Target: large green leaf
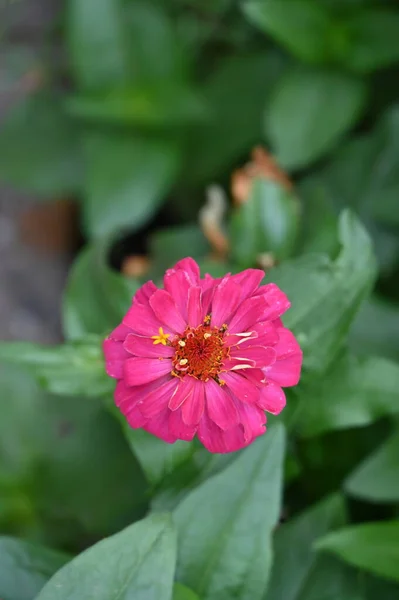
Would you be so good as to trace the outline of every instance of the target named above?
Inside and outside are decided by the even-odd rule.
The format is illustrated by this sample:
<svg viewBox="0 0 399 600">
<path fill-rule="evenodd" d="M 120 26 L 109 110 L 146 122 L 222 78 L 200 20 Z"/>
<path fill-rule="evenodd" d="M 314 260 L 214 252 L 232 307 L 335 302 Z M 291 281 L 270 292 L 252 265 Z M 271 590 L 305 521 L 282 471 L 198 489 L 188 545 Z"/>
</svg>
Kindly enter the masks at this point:
<svg viewBox="0 0 399 600">
<path fill-rule="evenodd" d="M 366 100 L 366 90 L 364 82 L 349 75 L 338 71 L 325 71 L 297 66 L 285 73 L 275 87 L 265 113 L 265 132 L 280 163 L 287 168 L 296 169 L 305 167 L 330 151 L 358 120 Z"/>
<path fill-rule="evenodd" d="M 380 576 L 399 581 L 399 521 L 385 521 L 387 522 L 370 523 L 349 527 L 333 532 L 318 540 L 316 544 L 317 549 L 334 553 L 346 562 Z"/>
<path fill-rule="evenodd" d="M 91 89 L 102 89 L 124 84 L 128 81 L 130 68 L 121 0 L 87 0 L 83 3 L 79 0 L 70 0 L 67 5 L 67 33 L 69 56 L 73 73 L 77 82 L 80 87 Z"/>
<path fill-rule="evenodd" d="M 113 387 L 104 370 L 104 360 L 101 347 L 101 340 L 97 338 L 82 341 L 72 342 L 58 346 L 46 346 L 28 342 L 0 342 L 0 362 L 18 364 L 30 371 L 44 390 L 56 394 L 70 396 L 76 395 L 87 396 L 98 396 L 111 392 Z"/>
<path fill-rule="evenodd" d="M 0 537 L 0 595 L 3 600 L 32 600 L 52 575 L 57 571 L 68 561 L 69 557 L 61 553 L 33 544 L 29 542 L 8 537 Z"/>
<path fill-rule="evenodd" d="M 341 526 L 345 523 L 345 513 L 343 499 L 339 495 L 331 497 L 312 508 L 290 522 L 284 524 L 277 529 L 274 540 L 274 558 L 271 576 L 266 595 L 264 600 L 296 600 L 302 597 L 301 592 L 306 585 L 312 572 L 317 569 L 318 558 L 312 547 L 313 542 L 331 529 Z"/>
<path fill-rule="evenodd" d="M 108 263 L 108 243 L 102 242 L 98 244 L 88 245 L 77 258 L 71 270 L 64 295 L 63 308 L 63 327 L 65 336 L 70 339 L 78 339 L 90 334 L 104 335 L 119 324 L 130 305 L 134 294 L 140 285 L 137 280 L 124 277 L 119 273 L 111 268 Z"/>
<path fill-rule="evenodd" d="M 63 194 L 74 192 L 82 186 L 82 168 L 81 154 L 75 125 L 62 109 L 59 96 L 39 93 L 24 100 L 11 109 L 2 125 L 0 132 L 0 180 L 22 189 L 47 197 L 59 197 Z"/>
<path fill-rule="evenodd" d="M 318 435 L 329 430 L 342 429 L 367 425 L 386 415 L 399 415 L 399 365 L 383 358 L 375 357 L 368 357 L 360 358 L 344 355 L 321 377 L 309 385 L 298 387 L 301 405 L 296 418 L 295 425 L 301 435 L 308 436 Z"/>
<path fill-rule="evenodd" d="M 85 149 L 87 165 L 86 198 L 84 205 L 84 217 L 87 230 L 90 236 L 97 237 L 122 229 L 137 230 L 151 218 L 164 200 L 175 177 L 179 164 L 179 152 L 177 144 L 172 140 L 153 139 L 149 137 L 139 137 L 133 134 L 94 131 L 85 135 Z"/>
<path fill-rule="evenodd" d="M 233 257 L 237 265 L 243 268 L 250 267 L 256 264 L 257 257 L 262 253 L 270 252 L 278 260 L 282 260 L 290 256 L 297 241 L 300 209 L 298 200 L 290 193 L 285 190 L 279 185 L 271 181 L 260 179 L 253 182 L 251 194 L 247 201 L 236 208 L 232 216 L 230 238 Z"/>
<path fill-rule="evenodd" d="M 303 256 L 283 264 L 269 273 L 269 280 L 275 281 L 288 296 L 293 305 L 284 319 L 285 324 L 296 333 L 304 353 L 304 368 L 308 371 L 322 373 L 335 358 L 342 347 L 348 332 L 349 327 L 363 299 L 370 289 L 375 277 L 375 262 L 369 237 L 359 222 L 350 212 L 346 211 L 341 216 L 339 222 L 339 239 L 341 250 L 336 260 L 332 262 L 327 256 L 319 255 Z"/>
<path fill-rule="evenodd" d="M 328 42 L 334 24 L 328 11 L 323 3 L 312 0 L 297 0 L 291 1 L 289 6 L 279 0 L 245 0 L 240 4 L 249 21 L 274 38 L 296 56 L 302 60 L 314 63 L 324 62 L 328 55 Z"/>
<path fill-rule="evenodd" d="M 195 590 L 203 600 L 224 599 L 256 600 L 261 598 L 268 579 L 272 558 L 271 533 L 279 517 L 284 446 L 284 433 L 281 426 L 275 425 L 268 432 L 240 454 L 237 459 L 222 472 L 209 479 L 188 495 L 175 510 L 174 517 L 179 535 L 177 578 Z"/>
<path fill-rule="evenodd" d="M 176 556 L 176 538 L 173 526 L 169 517 L 165 515 L 153 515 L 102 541 L 81 554 L 62 569 L 50 580 L 37 597 L 37 600 L 78 600 L 96 598 L 96 600 L 148 600 L 152 598 L 159 600 L 171 600 Z"/>
<path fill-rule="evenodd" d="M 397 432 L 361 464 L 349 477 L 345 483 L 345 488 L 349 494 L 359 498 L 378 503 L 387 502 L 395 502 L 399 501 L 399 433 Z"/>
<path fill-rule="evenodd" d="M 399 13 L 396 9 L 382 8 L 371 8 L 359 10 L 352 18 L 347 21 L 346 26 L 351 38 L 351 50 L 346 56 L 344 61 L 345 65 L 360 73 L 367 73 L 380 68 L 386 67 L 399 60 L 399 48 L 398 44 L 399 28 Z"/>
<path fill-rule="evenodd" d="M 207 183 L 220 176 L 220 172 L 225 169 L 231 170 L 231 164 L 238 159 L 254 144 L 259 142 L 259 135 L 262 125 L 262 117 L 265 100 L 281 69 L 282 61 L 279 55 L 269 52 L 265 54 L 243 54 L 239 56 L 230 56 L 220 62 L 203 85 L 202 91 L 209 108 L 210 115 L 206 122 L 191 131 L 188 147 L 185 154 L 186 162 L 183 173 L 185 181 L 189 183 Z"/>
</svg>

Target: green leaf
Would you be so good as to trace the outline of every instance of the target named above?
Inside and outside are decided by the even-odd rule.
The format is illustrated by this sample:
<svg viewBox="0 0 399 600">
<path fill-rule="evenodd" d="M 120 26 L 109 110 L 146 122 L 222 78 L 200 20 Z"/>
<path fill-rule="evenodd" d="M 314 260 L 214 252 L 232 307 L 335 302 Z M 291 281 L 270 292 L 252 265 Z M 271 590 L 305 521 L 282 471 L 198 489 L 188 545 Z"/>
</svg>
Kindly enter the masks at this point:
<svg viewBox="0 0 399 600">
<path fill-rule="evenodd" d="M 150 255 L 154 260 L 159 276 L 163 276 L 165 270 L 172 267 L 178 261 L 187 256 L 187 253 L 197 261 L 209 253 L 210 249 L 209 244 L 203 233 L 197 225 L 184 225 L 186 226 L 172 227 L 158 230 L 150 235 L 149 239 Z"/>
<path fill-rule="evenodd" d="M 364 82 L 349 75 L 341 72 L 318 70 L 298 66 L 285 72 L 276 85 L 265 114 L 265 132 L 271 143 L 278 162 L 286 168 L 293 169 L 304 168 L 330 151 L 338 142 L 356 123 L 363 109 L 367 95 Z"/>
<path fill-rule="evenodd" d="M 113 125 L 128 126 L 133 125 L 143 127 L 165 127 L 170 128 L 184 125 L 192 121 L 203 121 L 205 114 L 205 109 L 197 94 L 186 86 L 182 84 L 172 82 L 165 85 L 118 89 L 96 94 L 74 96 L 68 99 L 66 106 L 70 113 L 85 120 Z"/>
<path fill-rule="evenodd" d="M 176 537 L 172 523 L 168 515 L 153 515 L 136 523 L 119 533 L 96 544 L 73 560 L 50 580 L 35 600 L 78 600 L 93 598 L 97 600 L 146 600 L 153 598 L 159 600 L 171 600 L 176 556 Z"/>
<path fill-rule="evenodd" d="M 220 62 L 209 77 L 203 84 L 202 89 L 204 100 L 209 108 L 209 118 L 203 123 L 190 131 L 189 142 L 185 154 L 186 161 L 183 172 L 185 181 L 189 184 L 208 183 L 219 176 L 220 172 L 226 169 L 231 170 L 231 164 L 240 159 L 243 153 L 247 153 L 252 144 L 259 143 L 259 135 L 262 125 L 262 117 L 265 100 L 273 84 L 281 70 L 282 62 L 281 57 L 276 53 L 244 54 L 240 56 L 230 56 Z"/>
<path fill-rule="evenodd" d="M 386 67 L 399 60 L 399 47 L 397 42 L 399 34 L 399 11 L 386 8 L 370 8 L 357 11 L 354 17 L 348 20 L 346 24 L 351 40 L 351 51 L 344 60 L 345 65 L 357 72 L 362 73 L 368 73 L 380 68 Z"/>
<path fill-rule="evenodd" d="M 398 141 L 399 131 L 399 107 L 393 107 L 384 114 L 371 134 L 359 136 L 343 146 L 322 173 L 322 184 L 331 200 L 340 207 L 345 206 L 351 206 L 364 218 L 372 217 L 387 225 L 399 224 L 399 210 L 397 200 L 399 192 L 399 145 Z"/>
<path fill-rule="evenodd" d="M 317 541 L 315 548 L 333 553 L 346 562 L 350 564 L 371 572 L 377 575 L 399 581 L 399 521 L 385 521 L 387 522 L 369 523 L 345 528 L 331 533 Z"/>
<path fill-rule="evenodd" d="M 242 10 L 249 20 L 253 24 L 269 35 L 300 59 L 312 63 L 319 63 L 324 61 L 328 50 L 327 40 L 333 25 L 331 17 L 323 4 L 312 0 L 295 0 L 290 3 L 289 8 L 280 0 L 248 0 L 241 3 Z"/>
<path fill-rule="evenodd" d="M 335 495 L 325 500 L 277 529 L 274 540 L 274 556 L 272 572 L 266 595 L 264 600 L 295 600 L 302 598 L 301 591 L 305 586 L 313 570 L 317 569 L 318 557 L 312 549 L 312 545 L 315 540 L 326 533 L 331 529 L 341 526 L 345 523 L 345 511 L 342 496 Z"/>
<path fill-rule="evenodd" d="M 125 27 L 122 10 L 122 2 L 118 0 L 87 0 L 83 3 L 78 0 L 70 0 L 67 5 L 67 35 L 69 56 L 73 73 L 79 86 L 88 89 L 102 89 L 126 83 L 129 77 L 129 59 Z"/>
<path fill-rule="evenodd" d="M 188 495 L 175 510 L 174 517 L 179 536 L 177 577 L 199 594 L 203 600 L 220 599 L 223 592 L 223 599 L 257 600 L 261 598 L 267 582 L 272 559 L 271 533 L 279 517 L 280 508 L 284 445 L 284 433 L 281 426 L 275 425 L 267 433 L 242 452 L 235 461 L 222 472 L 209 479 Z"/>
<path fill-rule="evenodd" d="M 173 599 L 171 600 L 199 600 L 199 597 L 191 590 L 187 587 L 179 583 L 175 583 L 174 585 L 173 592 Z"/>
<path fill-rule="evenodd" d="M 369 354 L 374 353 L 399 362 L 399 347 L 398 343 L 399 335 L 399 307 L 384 300 L 377 297 L 371 297 L 361 308 L 355 319 L 351 329 L 349 339 L 350 346 L 357 354 Z"/>
<path fill-rule="evenodd" d="M 24 190 L 46 197 L 59 197 L 63 194 L 75 192 L 81 187 L 82 177 L 81 153 L 76 130 L 74 124 L 68 116 L 63 113 L 59 97 L 41 93 L 25 99 L 10 110 L 2 125 L 0 133 L 0 180 Z"/>
<path fill-rule="evenodd" d="M 286 191 L 279 185 L 273 182 L 262 179 L 254 180 L 250 196 L 247 201 L 234 210 L 231 221 L 231 230 L 230 237 L 233 259 L 242 268 L 250 267 L 254 265 L 259 254 L 269 252 L 278 260 L 283 260 L 291 255 L 297 240 L 299 224 L 299 213 L 300 209 L 298 200 L 290 193 Z"/>
<path fill-rule="evenodd" d="M 132 298 L 141 283 L 137 280 L 124 277 L 108 265 L 109 240 L 94 244 L 88 245 L 77 258 L 70 273 L 63 301 L 63 327 L 66 338 L 74 340 L 83 338 L 88 334 L 104 335 L 118 325 L 131 304 Z"/>
<path fill-rule="evenodd" d="M 32 600 L 51 576 L 63 566 L 70 558 L 66 555 L 25 541 L 2 536 L 0 540 L 0 595 L 3 600 Z"/>
<path fill-rule="evenodd" d="M 44 346 L 29 342 L 0 342 L 0 361 L 20 365 L 33 374 L 42 388 L 54 394 L 65 395 L 99 396 L 111 392 L 114 386 L 104 372 L 104 360 L 101 347 L 101 340 L 95 338 L 85 341 L 73 342 L 57 346 Z"/>
<path fill-rule="evenodd" d="M 317 560 L 315 566 L 311 571 L 307 580 L 297 600 L 365 600 L 364 588 L 367 588 L 367 582 L 363 586 L 361 580 L 357 571 L 351 568 L 332 556 L 320 556 Z M 383 600 L 385 598 L 378 595 L 379 600 Z"/>
<path fill-rule="evenodd" d="M 179 164 L 179 152 L 176 143 L 172 140 L 153 139 L 118 133 L 102 133 L 97 131 L 86 134 L 85 146 L 87 165 L 86 200 L 84 206 L 85 224 L 90 236 L 97 237 L 123 229 L 136 230 L 145 224 L 155 213 L 168 192 L 176 174 Z"/>
<path fill-rule="evenodd" d="M 180 465 L 190 459 L 194 451 L 192 444 L 180 440 L 173 444 L 167 444 L 162 440 L 150 434 L 143 430 L 133 429 L 130 427 L 123 417 L 123 426 L 125 435 L 128 442 L 138 460 L 141 465 L 148 480 L 154 486 L 158 485 Z"/>
<path fill-rule="evenodd" d="M 118 425 L 100 403 L 79 397 L 55 397 L 42 394 L 31 380 L 13 366 L 9 366 L 6 371 L 0 370 L 1 397 L 0 402 L 0 474 L 8 475 L 25 500 L 26 511 L 30 510 L 36 520 L 40 517 L 40 523 L 53 541 L 75 544 L 76 530 L 99 535 L 106 535 L 142 516 L 145 503 L 146 483 L 141 471 L 121 433 Z"/>
<path fill-rule="evenodd" d="M 360 358 L 344 355 L 321 377 L 309 385 L 299 387 L 297 391 L 301 400 L 301 406 L 296 419 L 295 425 L 301 435 L 308 437 L 318 435 L 327 431 L 367 425 L 386 415 L 399 415 L 399 365 L 386 359 L 375 357 L 368 357 Z"/>
<path fill-rule="evenodd" d="M 357 468 L 349 477 L 345 483 L 345 488 L 348 493 L 356 497 L 377 503 L 390 502 L 394 502 L 399 501 L 399 433 L 397 432 L 370 456 L 363 462 Z"/>
<path fill-rule="evenodd" d="M 307 371 L 322 373 L 333 361 L 341 349 L 346 338 L 349 327 L 362 301 L 370 289 L 375 277 L 375 262 L 369 237 L 359 222 L 348 210 L 340 215 L 338 232 L 341 250 L 336 260 L 332 261 L 324 255 L 304 256 L 285 263 L 269 272 L 269 280 L 276 282 L 288 296 L 292 304 L 283 322 L 296 333 L 304 353 L 304 367 Z"/>
</svg>

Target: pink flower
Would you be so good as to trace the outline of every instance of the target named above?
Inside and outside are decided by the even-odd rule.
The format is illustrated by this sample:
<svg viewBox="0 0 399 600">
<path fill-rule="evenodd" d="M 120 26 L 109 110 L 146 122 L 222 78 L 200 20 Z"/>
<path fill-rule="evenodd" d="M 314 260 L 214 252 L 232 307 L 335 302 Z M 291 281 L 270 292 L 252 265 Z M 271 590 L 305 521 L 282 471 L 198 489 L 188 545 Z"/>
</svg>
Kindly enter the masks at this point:
<svg viewBox="0 0 399 600">
<path fill-rule="evenodd" d="M 210 452 L 222 453 L 235 451 L 246 446 L 265 431 L 266 411 L 276 415 L 284 408 L 286 400 L 282 388 L 298 384 L 302 361 L 302 352 L 293 334 L 284 327 L 280 317 L 291 305 L 286 296 L 274 283 L 260 285 L 265 272 L 251 268 L 238 274 L 215 279 L 208 275 L 201 279 L 198 265 L 192 258 L 185 258 L 165 273 L 163 289 L 158 289 L 151 280 L 139 289 L 123 321 L 103 343 L 107 373 L 118 380 L 115 392 L 115 402 L 132 428 L 142 428 L 171 444 L 179 439 L 190 441 L 196 435 Z"/>
</svg>

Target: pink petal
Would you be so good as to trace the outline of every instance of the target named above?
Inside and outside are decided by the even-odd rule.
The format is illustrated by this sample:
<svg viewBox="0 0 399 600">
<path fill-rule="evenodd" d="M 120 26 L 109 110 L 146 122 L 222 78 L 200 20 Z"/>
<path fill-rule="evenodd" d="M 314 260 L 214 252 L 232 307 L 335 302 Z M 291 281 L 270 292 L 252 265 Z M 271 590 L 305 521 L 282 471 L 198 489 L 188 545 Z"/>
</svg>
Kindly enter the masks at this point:
<svg viewBox="0 0 399 600">
<path fill-rule="evenodd" d="M 230 358 L 232 359 L 240 360 L 247 363 L 252 360 L 256 365 L 257 368 L 263 368 L 268 366 L 272 364 L 276 361 L 276 352 L 274 348 L 270 347 L 255 346 L 251 346 L 246 348 L 241 347 L 232 349 Z"/>
<path fill-rule="evenodd" d="M 239 450 L 247 445 L 244 435 L 244 431 L 242 425 L 237 425 L 226 431 L 224 431 L 217 426 L 208 416 L 205 412 L 199 424 L 198 431 L 198 437 L 204 446 L 212 453 L 224 453 L 233 452 Z"/>
<path fill-rule="evenodd" d="M 194 437 L 197 430 L 197 426 L 189 426 L 183 421 L 182 416 L 182 410 L 177 410 L 170 413 L 169 418 L 169 428 L 172 435 L 181 440 L 187 441 L 191 441 Z"/>
<path fill-rule="evenodd" d="M 241 345 L 243 348 L 254 345 L 259 346 L 275 346 L 279 340 L 279 336 L 275 326 L 269 321 L 257 323 L 250 328 L 254 331 L 254 338 L 249 337 L 243 340 Z"/>
<path fill-rule="evenodd" d="M 279 337 L 279 341 L 275 348 L 277 353 L 277 359 L 275 363 L 264 370 L 268 379 L 272 380 L 283 387 L 287 387 L 297 385 L 300 377 L 303 357 L 301 349 L 295 337 L 290 330 L 284 328 L 278 330 Z"/>
<path fill-rule="evenodd" d="M 174 393 L 171 397 L 169 401 L 169 409 L 173 411 L 177 410 L 186 400 L 192 393 L 194 386 L 194 378 L 185 376 L 181 381 L 179 378 L 175 378 L 178 385 L 175 387 Z"/>
<path fill-rule="evenodd" d="M 123 324 L 129 327 L 135 333 L 146 336 L 157 335 L 162 324 L 156 316 L 149 306 L 145 306 L 140 304 L 134 304 L 129 309 L 123 320 Z M 165 333 L 170 333 L 170 330 L 165 330 Z"/>
<path fill-rule="evenodd" d="M 151 297 L 149 302 L 157 318 L 171 330 L 178 333 L 183 333 L 186 327 L 186 323 L 179 311 L 176 304 L 170 294 L 164 290 L 157 290 Z"/>
<path fill-rule="evenodd" d="M 139 357 L 149 357 L 153 358 L 166 357 L 171 357 L 174 355 L 174 351 L 171 346 L 159 344 L 154 344 L 154 340 L 150 338 L 136 335 L 134 334 L 129 334 L 126 339 L 123 345 L 126 352 Z M 131 356 L 128 353 L 127 356 Z"/>
<path fill-rule="evenodd" d="M 192 426 L 197 425 L 200 421 L 204 412 L 205 400 L 205 383 L 198 381 L 194 379 L 194 383 L 193 392 L 189 399 L 182 405 L 182 416 L 183 420 L 187 425 Z"/>
<path fill-rule="evenodd" d="M 259 388 L 251 381 L 244 376 L 237 373 L 231 372 L 223 373 L 223 380 L 225 381 L 226 385 L 240 401 L 250 403 L 256 403 L 259 397 Z"/>
<path fill-rule="evenodd" d="M 267 302 L 268 307 L 263 314 L 262 320 L 272 320 L 278 318 L 288 310 L 291 304 L 287 297 L 275 283 L 270 283 L 260 287 L 256 295 L 256 298 L 260 294 Z"/>
<path fill-rule="evenodd" d="M 202 307 L 202 294 L 200 286 L 190 287 L 188 294 L 188 303 L 187 307 L 188 319 L 188 324 L 192 327 L 196 327 L 201 324 L 203 320 Z"/>
<path fill-rule="evenodd" d="M 266 431 L 265 425 L 266 421 L 266 416 L 263 410 L 254 405 L 251 404 L 236 402 L 240 421 L 244 428 L 244 438 L 248 443 Z"/>
<path fill-rule="evenodd" d="M 239 285 L 233 282 L 230 277 L 225 277 L 217 286 L 214 291 L 212 302 L 211 315 L 212 313 L 212 325 L 218 327 L 226 323 L 231 315 L 237 308 L 239 304 L 241 296 L 241 289 Z"/>
<path fill-rule="evenodd" d="M 262 387 L 265 383 L 265 375 L 263 371 L 263 370 L 256 368 L 253 368 L 243 371 L 243 375 L 258 387 Z"/>
<path fill-rule="evenodd" d="M 256 363 L 249 359 L 244 361 L 244 360 L 240 358 L 230 357 L 232 358 L 225 359 L 222 364 L 222 371 L 235 371 L 247 369 L 253 369 L 256 367 Z"/>
<path fill-rule="evenodd" d="M 139 386 L 153 381 L 164 375 L 171 372 L 173 369 L 173 365 L 171 359 L 154 359 L 137 357 L 139 358 L 130 358 L 125 361 L 124 366 L 124 379 L 128 386 Z"/>
<path fill-rule="evenodd" d="M 130 332 L 131 334 L 131 329 L 125 325 L 124 324 L 120 324 L 110 333 L 108 337 L 115 340 L 123 341 Z"/>
<path fill-rule="evenodd" d="M 229 333 L 236 333 L 245 332 L 253 329 L 252 325 L 261 320 L 264 312 L 267 307 L 267 303 L 262 295 L 252 297 L 246 300 L 241 304 L 230 323 L 228 330 Z"/>
<path fill-rule="evenodd" d="M 200 269 L 198 265 L 194 259 L 190 257 L 187 257 L 177 262 L 173 269 L 176 270 L 181 270 L 185 271 L 188 275 L 193 285 L 197 284 L 199 280 L 200 274 Z"/>
<path fill-rule="evenodd" d="M 272 382 L 268 382 L 265 386 L 261 388 L 260 392 L 260 396 L 258 402 L 258 406 L 263 409 L 275 415 L 279 414 L 282 411 L 286 404 L 286 400 L 285 395 L 282 389 L 276 384 Z"/>
<path fill-rule="evenodd" d="M 141 428 L 146 424 L 147 420 L 142 414 L 137 406 L 133 406 L 125 415 L 127 421 L 130 427 L 134 428 Z"/>
<path fill-rule="evenodd" d="M 170 398 L 176 390 L 178 383 L 177 379 L 172 377 L 165 383 L 152 391 L 139 402 L 138 407 L 145 418 L 149 419 L 154 417 L 162 411 L 166 409 Z"/>
<path fill-rule="evenodd" d="M 137 291 L 133 298 L 133 303 L 138 304 L 147 305 L 150 297 L 158 288 L 156 286 L 152 281 L 148 281 Z"/>
<path fill-rule="evenodd" d="M 245 343 L 245 345 L 252 345 L 257 338 L 259 334 L 255 331 L 248 332 L 244 332 L 244 334 L 228 334 L 224 336 L 224 344 L 228 347 L 241 345 Z M 278 335 L 277 338 L 278 340 Z"/>
<path fill-rule="evenodd" d="M 221 429 L 226 430 L 238 423 L 238 416 L 236 408 L 232 399 L 226 390 L 212 379 L 210 379 L 205 386 L 205 394 L 208 414 L 211 420 L 215 422 Z"/>
<path fill-rule="evenodd" d="M 178 439 L 170 432 L 169 425 L 169 419 L 170 411 L 166 409 L 156 417 L 155 417 L 147 421 L 143 428 L 145 430 L 159 438 L 168 443 L 173 443 Z"/>
<path fill-rule="evenodd" d="M 188 275 L 185 271 L 180 271 L 168 270 L 164 277 L 164 286 L 166 291 L 170 293 L 171 296 L 174 300 L 180 312 L 185 320 L 187 317 L 187 302 L 189 290 L 193 285 Z"/>
<path fill-rule="evenodd" d="M 127 386 L 124 381 L 119 381 L 116 386 L 115 393 L 115 400 L 116 406 L 118 406 L 123 414 L 127 415 L 130 409 L 141 401 L 153 390 L 158 388 L 170 379 L 170 375 L 168 374 L 150 383 L 138 386 Z"/>
<path fill-rule="evenodd" d="M 251 296 L 259 286 L 261 282 L 265 276 L 265 272 L 263 270 L 255 269 L 247 269 L 242 272 L 232 276 L 232 280 L 240 286 L 241 292 L 241 301 Z"/>
<path fill-rule="evenodd" d="M 103 350 L 105 357 L 105 367 L 107 374 L 111 377 L 118 379 L 123 379 L 123 365 L 125 361 L 130 355 L 124 350 L 122 342 L 113 340 L 108 338 L 103 341 Z"/>
</svg>

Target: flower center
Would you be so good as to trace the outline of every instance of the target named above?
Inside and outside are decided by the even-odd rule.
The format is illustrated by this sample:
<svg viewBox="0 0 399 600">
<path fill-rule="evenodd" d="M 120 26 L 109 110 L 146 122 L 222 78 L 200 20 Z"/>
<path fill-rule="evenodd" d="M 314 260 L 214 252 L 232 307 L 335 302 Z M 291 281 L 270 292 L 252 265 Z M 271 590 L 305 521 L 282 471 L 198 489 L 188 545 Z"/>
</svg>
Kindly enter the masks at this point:
<svg viewBox="0 0 399 600">
<path fill-rule="evenodd" d="M 222 361 L 228 356 L 228 348 L 225 347 L 223 339 L 227 327 L 223 326 L 219 329 L 208 324 L 210 319 L 206 318 L 204 324 L 194 328 L 188 327 L 182 336 L 169 343 L 175 350 L 175 355 L 173 359 L 174 370 L 171 373 L 177 376 L 189 375 L 206 382 L 210 378 L 217 378 L 221 370 Z"/>
</svg>

